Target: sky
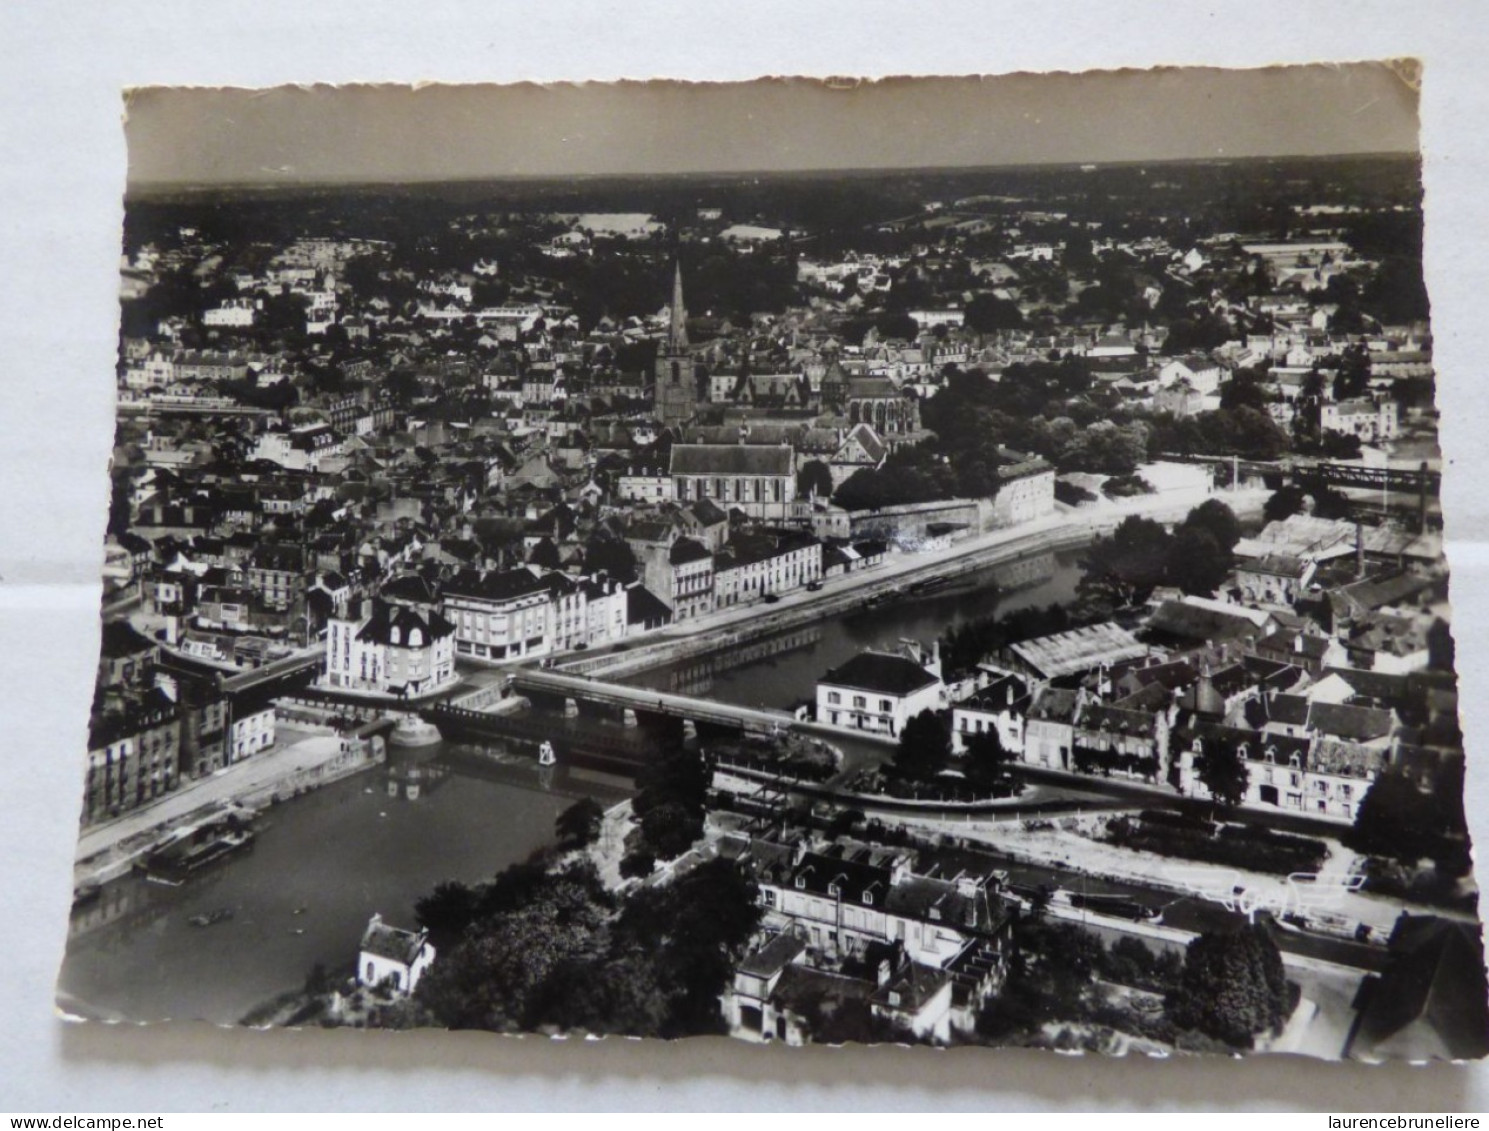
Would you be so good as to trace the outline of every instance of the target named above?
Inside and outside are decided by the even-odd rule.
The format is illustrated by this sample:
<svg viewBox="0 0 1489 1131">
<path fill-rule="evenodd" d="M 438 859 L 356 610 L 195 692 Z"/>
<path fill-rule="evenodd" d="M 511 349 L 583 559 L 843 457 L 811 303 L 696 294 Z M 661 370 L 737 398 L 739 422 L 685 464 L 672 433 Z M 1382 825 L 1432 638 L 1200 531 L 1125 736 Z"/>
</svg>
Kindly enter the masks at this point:
<svg viewBox="0 0 1489 1131">
<path fill-rule="evenodd" d="M 1367 63 L 1230 70 L 1199 68 L 961 78 L 907 78 L 866 82 L 774 78 L 734 84 L 651 83 L 526 85 L 282 87 L 267 89 L 139 88 L 127 96 L 130 186 L 404 181 L 537 176 L 942 167 L 1415 151 L 1418 144 L 1418 91 L 1389 65 Z"/>
</svg>

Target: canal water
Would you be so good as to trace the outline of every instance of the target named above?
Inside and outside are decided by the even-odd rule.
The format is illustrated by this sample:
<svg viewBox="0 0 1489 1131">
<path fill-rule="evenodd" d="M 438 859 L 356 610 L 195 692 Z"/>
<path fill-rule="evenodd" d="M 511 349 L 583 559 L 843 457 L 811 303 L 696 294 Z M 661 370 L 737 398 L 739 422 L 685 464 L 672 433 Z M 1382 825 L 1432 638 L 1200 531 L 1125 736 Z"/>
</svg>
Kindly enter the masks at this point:
<svg viewBox="0 0 1489 1131">
<path fill-rule="evenodd" d="M 912 638 L 928 646 L 954 625 L 1028 607 L 1072 603 L 1079 578 L 1081 550 L 1040 554 L 983 569 L 926 594 L 910 594 L 809 626 L 788 630 L 740 646 L 696 656 L 625 678 L 626 683 L 753 707 L 788 708 L 815 695 L 815 683 L 825 672 L 867 649 L 892 649 L 900 639 Z"/>
<path fill-rule="evenodd" d="M 179 887 L 163 886 L 133 875 L 107 885 L 98 901 L 75 910 L 58 993 L 62 1009 L 86 1016 L 137 1020 L 198 1019 L 233 1024 L 274 996 L 298 987 L 317 963 L 332 972 L 351 968 L 365 923 L 375 911 L 397 925 L 413 926 L 413 904 L 442 880 L 481 881 L 553 842 L 555 817 L 578 796 L 592 796 L 608 805 L 628 794 L 623 782 L 578 770 L 539 769 L 528 756 L 480 754 L 440 744 L 411 754 L 394 750 L 388 763 L 265 810 L 253 850 L 208 867 Z M 223 908 L 232 917 L 202 928 L 188 920 Z M 409 799 L 411 781 L 419 796 Z"/>
</svg>

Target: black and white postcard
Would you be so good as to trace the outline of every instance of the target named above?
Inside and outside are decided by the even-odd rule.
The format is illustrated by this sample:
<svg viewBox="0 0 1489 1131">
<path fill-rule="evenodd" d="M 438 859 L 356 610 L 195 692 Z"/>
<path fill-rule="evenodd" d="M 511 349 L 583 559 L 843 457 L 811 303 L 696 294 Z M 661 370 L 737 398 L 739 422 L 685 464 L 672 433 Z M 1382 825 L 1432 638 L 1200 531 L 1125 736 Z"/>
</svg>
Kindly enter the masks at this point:
<svg viewBox="0 0 1489 1131">
<path fill-rule="evenodd" d="M 126 100 L 130 168 L 121 242 L 116 404 L 96 688 L 89 725 L 61 1013 L 86 1020 L 677 1038 L 711 1033 L 759 1043 L 1025 1047 L 1124 1055 L 1287 1053 L 1355 1061 L 1477 1059 L 1489 1052 L 1489 1002 L 1468 830 L 1444 533 L 1437 385 L 1468 378 L 1434 369 L 1413 63 L 1194 69 L 886 81 L 132 90 Z"/>
</svg>

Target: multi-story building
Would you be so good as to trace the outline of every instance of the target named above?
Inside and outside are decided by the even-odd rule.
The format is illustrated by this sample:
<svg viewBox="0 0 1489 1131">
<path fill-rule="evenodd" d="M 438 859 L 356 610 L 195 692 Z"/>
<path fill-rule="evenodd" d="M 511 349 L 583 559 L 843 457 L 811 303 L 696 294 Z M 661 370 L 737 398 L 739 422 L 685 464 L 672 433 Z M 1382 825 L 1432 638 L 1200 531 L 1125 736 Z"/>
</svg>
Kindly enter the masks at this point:
<svg viewBox="0 0 1489 1131">
<path fill-rule="evenodd" d="M 276 736 L 276 714 L 272 704 L 264 703 L 250 706 L 236 704 L 227 740 L 227 759 L 234 763 L 273 746 Z"/>
<path fill-rule="evenodd" d="M 757 520 L 778 521 L 791 517 L 796 496 L 795 451 L 788 445 L 771 446 L 736 444 L 680 444 L 672 446 L 669 470 L 673 485 L 673 498 L 684 504 L 707 498 L 726 511 L 736 509 Z"/>
<path fill-rule="evenodd" d="M 691 538 L 679 538 L 668 551 L 668 561 L 670 568 L 670 591 L 664 591 L 664 599 L 670 598 L 675 622 L 689 620 L 713 611 L 715 603 L 714 557 L 705 546 Z"/>
<path fill-rule="evenodd" d="M 453 685 L 457 678 L 454 665 L 454 627 L 437 612 L 423 613 L 410 607 L 374 600 L 366 616 L 356 620 L 332 619 L 328 624 L 326 639 L 326 684 L 332 688 L 406 697 L 423 696 Z"/>
<path fill-rule="evenodd" d="M 234 298 L 225 300 L 217 307 L 204 311 L 202 320 L 205 327 L 247 328 L 253 326 L 256 315 L 256 304 L 252 298 Z"/>
<path fill-rule="evenodd" d="M 82 822 L 90 824 L 135 808 L 175 787 L 179 779 L 180 715 L 175 703 L 159 690 L 151 690 L 139 704 L 95 720 L 90 731 Z"/>
<path fill-rule="evenodd" d="M 1347 400 L 1334 403 L 1325 403 L 1320 406 L 1320 428 L 1324 431 L 1334 431 L 1356 436 L 1364 442 L 1371 443 L 1395 438 L 1399 432 L 1398 409 L 1395 400 L 1387 398 L 1378 402 L 1365 399 Z"/>
<path fill-rule="evenodd" d="M 988 943 L 988 956 L 1005 954 L 1012 917 L 991 876 L 960 875 L 950 879 L 913 874 L 908 855 L 866 846 L 851 854 L 813 851 L 804 843 L 790 846 L 755 840 L 744 857 L 755 875 L 767 927 L 796 929 L 814 950 L 842 955 L 860 955 L 873 943 L 900 943 L 911 961 L 938 969 L 947 969 L 976 942 Z"/>
<path fill-rule="evenodd" d="M 1004 750 L 1021 754 L 1024 746 L 1024 712 L 1027 705 L 1028 683 L 1016 675 L 1000 673 L 984 686 L 954 705 L 952 715 L 952 749 L 955 754 L 964 753 L 971 736 L 990 732 L 997 734 Z"/>
<path fill-rule="evenodd" d="M 1014 526 L 1046 517 L 1054 513 L 1055 469 L 1042 458 L 1000 448 L 1000 457 L 1007 461 L 998 467 L 999 490 L 993 501 L 993 524 L 998 527 Z"/>
<path fill-rule="evenodd" d="M 444 585 L 441 610 L 455 629 L 455 648 L 458 655 L 494 660 L 510 660 L 545 655 L 553 650 L 552 625 L 552 593 L 543 579 L 529 569 L 502 571 L 463 570 Z"/>
<path fill-rule="evenodd" d="M 260 598 L 267 607 L 279 611 L 297 608 L 303 601 L 307 583 L 306 555 L 300 545 L 265 543 L 256 547 L 249 555 L 245 571 L 245 580 L 250 591 Z"/>
<path fill-rule="evenodd" d="M 329 424 L 309 424 L 287 431 L 274 431 L 262 433 L 257 439 L 251 458 L 266 460 L 295 471 L 317 471 L 323 460 L 344 454 L 346 450 L 344 438 L 338 436 Z"/>
<path fill-rule="evenodd" d="M 724 608 L 806 585 L 822 578 L 822 542 L 805 532 L 787 530 L 738 535 L 713 558 L 715 607 Z"/>
</svg>

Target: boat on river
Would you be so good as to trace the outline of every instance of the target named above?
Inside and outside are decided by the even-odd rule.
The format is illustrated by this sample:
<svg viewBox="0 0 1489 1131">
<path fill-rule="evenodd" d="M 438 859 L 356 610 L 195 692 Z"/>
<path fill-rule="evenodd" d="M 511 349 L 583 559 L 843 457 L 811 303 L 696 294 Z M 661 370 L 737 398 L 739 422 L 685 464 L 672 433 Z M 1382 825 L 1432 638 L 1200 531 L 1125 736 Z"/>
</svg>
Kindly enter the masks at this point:
<svg viewBox="0 0 1489 1131">
<path fill-rule="evenodd" d="M 936 575 L 913 583 L 908 587 L 911 594 L 921 594 L 936 591 L 950 584 L 951 578 L 945 575 Z"/>
<path fill-rule="evenodd" d="M 195 927 L 205 927 L 229 920 L 233 917 L 233 909 L 225 907 L 221 907 L 206 913 L 190 916 L 188 922 Z"/>
<path fill-rule="evenodd" d="M 177 887 L 195 873 L 213 863 L 240 852 L 251 850 L 256 834 L 237 813 L 230 813 L 198 825 L 187 826 L 173 833 L 147 855 L 136 867 L 149 881 Z"/>
</svg>

